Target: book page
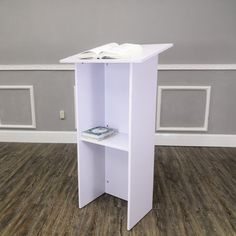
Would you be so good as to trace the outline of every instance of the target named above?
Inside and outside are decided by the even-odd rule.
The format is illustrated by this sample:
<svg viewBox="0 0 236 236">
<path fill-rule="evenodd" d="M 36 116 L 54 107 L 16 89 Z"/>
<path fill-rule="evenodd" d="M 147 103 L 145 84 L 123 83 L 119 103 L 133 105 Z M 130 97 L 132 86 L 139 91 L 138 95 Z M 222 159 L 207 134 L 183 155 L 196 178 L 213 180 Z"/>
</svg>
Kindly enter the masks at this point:
<svg viewBox="0 0 236 236">
<path fill-rule="evenodd" d="M 98 55 L 100 52 L 109 50 L 114 47 L 118 46 L 118 44 L 116 43 L 110 43 L 108 44 L 107 44 L 94 48 L 88 51 L 90 51 L 96 53 Z"/>
<path fill-rule="evenodd" d="M 88 50 L 76 55 L 79 59 L 94 59 L 98 57 L 99 53 L 103 52 L 101 51 L 112 49 L 110 48 L 115 47 L 119 45 L 116 43 L 108 43 L 110 44 L 106 44 L 102 46 L 98 47 Z"/>
<path fill-rule="evenodd" d="M 111 48 L 107 50 L 105 50 L 99 54 L 99 57 L 104 59 L 105 58 L 112 58 L 117 59 L 124 58 L 128 58 L 140 55 L 141 54 L 143 50 L 142 46 L 137 44 L 132 44 L 126 43 L 124 44 L 118 45 Z"/>
<path fill-rule="evenodd" d="M 106 51 L 114 47 L 118 46 L 118 44 L 116 43 L 110 43 L 108 44 L 107 44 L 91 49 L 83 52 L 78 55 L 82 55 L 87 54 L 98 55 L 100 52 L 105 51 Z"/>
</svg>

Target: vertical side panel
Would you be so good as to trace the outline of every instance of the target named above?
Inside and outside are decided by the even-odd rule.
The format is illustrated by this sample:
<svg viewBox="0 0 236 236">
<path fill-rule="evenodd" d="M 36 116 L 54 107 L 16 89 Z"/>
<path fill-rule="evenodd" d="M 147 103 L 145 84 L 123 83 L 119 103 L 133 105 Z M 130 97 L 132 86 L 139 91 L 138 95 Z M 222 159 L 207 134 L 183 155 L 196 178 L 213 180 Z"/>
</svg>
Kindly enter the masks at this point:
<svg viewBox="0 0 236 236">
<path fill-rule="evenodd" d="M 105 148 L 102 146 L 92 144 L 81 141 L 80 140 L 78 150 L 79 148 L 78 154 L 79 152 L 78 161 L 78 170 L 79 176 L 78 174 L 79 192 L 79 207 L 81 208 L 89 203 L 94 200 L 105 192 Z"/>
<path fill-rule="evenodd" d="M 79 194 L 79 206 L 80 208 L 92 201 L 105 192 L 105 149 L 106 148 L 80 141 L 80 132 L 91 127 L 104 124 L 104 64 L 76 64 L 76 74 L 77 104 L 77 129 L 78 151 L 78 172 Z"/>
<path fill-rule="evenodd" d="M 104 125 L 105 117 L 105 107 L 104 103 L 105 99 L 104 92 L 104 64 L 94 64 L 77 64 L 76 69 L 76 82 L 78 105 L 78 124 L 77 122 L 78 131 L 82 131 L 91 128 L 91 126 Z"/>
<path fill-rule="evenodd" d="M 127 151 L 123 151 L 107 147 L 106 150 L 106 180 L 106 193 L 107 193 L 125 200 L 128 200 L 128 153 Z"/>
<path fill-rule="evenodd" d="M 129 64 L 125 63 L 121 63 L 109 64 L 109 63 L 105 65 L 105 124 L 117 129 L 122 133 L 128 133 L 129 100 Z M 110 148 L 106 148 L 106 156 L 105 160 L 106 172 L 106 192 L 114 196 L 127 200 L 128 198 L 128 152 L 123 151 Z"/>
<path fill-rule="evenodd" d="M 118 129 L 122 133 L 128 133 L 128 126 L 129 104 L 128 102 L 129 98 L 129 63 L 119 63 L 115 64 L 111 63 L 105 65 L 105 121 L 110 127 Z"/>
<path fill-rule="evenodd" d="M 130 127 L 129 136 L 129 162 L 128 185 L 128 230 L 129 230 L 152 209 L 153 192 L 154 162 L 154 145 L 155 123 L 156 94 L 157 74 L 157 57 L 154 57 L 143 63 L 131 64 L 130 67 L 130 106 L 129 123 Z"/>
</svg>

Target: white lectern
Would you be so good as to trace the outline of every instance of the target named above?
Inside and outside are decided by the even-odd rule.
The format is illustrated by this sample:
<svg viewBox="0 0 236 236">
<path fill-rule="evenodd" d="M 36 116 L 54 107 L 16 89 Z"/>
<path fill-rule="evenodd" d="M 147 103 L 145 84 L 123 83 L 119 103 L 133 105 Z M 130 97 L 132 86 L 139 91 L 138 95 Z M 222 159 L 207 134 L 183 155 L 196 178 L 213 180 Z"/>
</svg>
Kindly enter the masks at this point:
<svg viewBox="0 0 236 236">
<path fill-rule="evenodd" d="M 60 61 L 63 63 L 75 63 L 76 96 L 77 102 L 77 131 L 78 155 L 79 208 L 83 207 L 104 193 L 107 193 L 128 201 L 128 217 L 127 229 L 129 230 L 152 209 L 153 193 L 154 163 L 154 145 L 156 98 L 157 84 L 157 72 L 158 54 L 173 46 L 172 44 L 155 44 L 151 45 L 143 45 L 143 53 L 138 57 L 130 59 L 94 59 L 80 60 L 77 55 L 71 56 Z M 81 132 L 96 126 L 106 126 L 118 129 L 119 133 L 116 135 L 101 141 L 97 141 L 81 137 Z"/>
</svg>

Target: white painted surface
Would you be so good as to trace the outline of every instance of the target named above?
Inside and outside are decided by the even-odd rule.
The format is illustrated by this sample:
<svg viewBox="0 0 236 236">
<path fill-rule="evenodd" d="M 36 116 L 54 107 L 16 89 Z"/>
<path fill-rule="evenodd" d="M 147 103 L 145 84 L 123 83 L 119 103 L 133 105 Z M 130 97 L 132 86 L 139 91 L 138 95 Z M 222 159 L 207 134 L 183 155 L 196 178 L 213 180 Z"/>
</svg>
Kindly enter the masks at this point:
<svg viewBox="0 0 236 236">
<path fill-rule="evenodd" d="M 140 56 L 128 59 L 82 59 L 78 58 L 78 54 L 68 57 L 59 61 L 62 63 L 107 63 L 140 63 L 145 61 L 152 57 L 153 57 L 170 48 L 173 47 L 173 44 L 169 43 L 171 44 L 154 44 L 142 45 L 143 49 L 143 51 L 141 55 Z"/>
<path fill-rule="evenodd" d="M 36 143 L 75 143 L 77 142 L 76 137 L 76 132 L 71 131 L 47 131 L 17 130 L 0 130 L 0 142 L 15 142 Z"/>
<path fill-rule="evenodd" d="M 69 64 L 65 65 L 61 64 L 25 64 L 19 65 L 13 64 L 11 65 L 0 65 L 0 71 L 74 71 L 75 69 L 75 68 L 74 64 L 70 65 Z"/>
<path fill-rule="evenodd" d="M 122 64 L 105 64 L 105 125 L 116 129 L 122 133 L 128 133 L 128 123 L 129 105 L 128 100 L 129 102 L 129 64 L 120 63 Z M 128 146 L 128 142 L 127 144 L 126 148 Z"/>
<path fill-rule="evenodd" d="M 216 71 L 223 71 L 231 71 L 236 70 L 236 64 L 159 64 L 158 66 L 158 70 L 173 71 Z"/>
<path fill-rule="evenodd" d="M 77 111 L 79 115 L 77 121 L 78 139 L 81 132 L 95 126 L 102 125 L 104 122 L 104 68 L 102 64 L 79 64 L 76 68 L 76 88 L 78 92 L 77 95 Z M 96 145 L 78 140 L 78 172 L 79 192 L 79 207 L 82 207 L 92 201 L 105 192 L 105 148 L 98 145 Z"/>
<path fill-rule="evenodd" d="M 89 203 L 94 200 L 105 192 L 105 151 L 104 147 L 83 142 L 78 142 L 78 166 L 79 198 L 79 207 L 81 208 Z"/>
<path fill-rule="evenodd" d="M 112 195 L 120 198 L 126 200 L 128 200 L 128 152 L 126 151 L 122 151 L 110 148 L 106 148 L 105 174 L 105 192 Z"/>
<path fill-rule="evenodd" d="M 172 133 L 156 133 L 155 136 L 155 145 L 164 146 L 186 146 L 205 147 L 236 147 L 236 135 L 213 134 L 192 134 Z"/>
<path fill-rule="evenodd" d="M 193 134 L 171 133 L 155 133 L 155 145 L 164 146 L 194 146 L 215 147 L 236 147 L 236 135 L 212 134 Z M 76 131 L 34 131 L 20 130 L 22 131 L 16 130 L 0 130 L 0 142 L 14 142 L 37 143 L 77 143 Z"/>
<path fill-rule="evenodd" d="M 78 105 L 77 113 L 80 117 L 77 117 L 78 121 L 77 127 L 79 133 L 90 128 L 95 126 L 104 125 L 105 115 L 104 98 L 105 100 L 104 85 L 104 66 L 101 64 L 77 64 L 76 80 L 77 98 Z"/>
<path fill-rule="evenodd" d="M 158 70 L 171 71 L 171 70 L 178 71 L 186 70 L 189 71 L 193 71 L 197 70 L 201 71 L 205 71 L 213 70 L 211 71 L 220 70 L 226 71 L 228 70 L 232 71 L 236 70 L 236 64 L 159 64 L 158 66 Z M 0 65 L 0 71 L 74 71 L 74 64 L 31 64 L 27 65 L 27 64 L 20 65 L 16 65 L 12 64 L 14 65 Z"/>
<path fill-rule="evenodd" d="M 128 151 L 128 134 L 122 133 L 118 133 L 114 135 L 103 140 L 98 141 L 90 138 L 83 137 L 81 136 L 80 140 L 91 143 L 96 144 L 102 146 L 119 149 L 119 150 Z"/>
<path fill-rule="evenodd" d="M 202 131 L 206 131 L 208 130 L 209 112 L 210 106 L 211 86 L 158 86 L 158 92 L 157 107 L 157 111 L 156 130 L 159 131 L 198 131 L 196 132 Z M 189 90 L 205 90 L 206 92 L 205 112 L 204 117 L 204 122 L 203 126 L 199 127 L 165 127 L 167 126 L 162 127 L 161 124 L 161 119 L 162 91 L 165 90 L 184 90 L 182 91 Z"/>
<path fill-rule="evenodd" d="M 25 125 L 9 124 L 2 124 L 0 118 L 0 128 L 5 129 L 34 129 L 36 128 L 36 124 L 35 107 L 34 94 L 34 90 L 33 86 L 29 85 L 1 85 L 0 88 L 0 90 L 29 90 L 30 94 L 30 102 L 31 118 L 31 122 L 33 122 L 29 125 Z"/>
<path fill-rule="evenodd" d="M 75 122 L 75 129 L 77 129 L 77 116 L 78 118 L 77 111 L 77 90 L 75 85 L 74 87 L 74 91 L 73 89 L 74 95 L 74 102 L 73 100 L 74 104 L 74 108 Z"/>
<path fill-rule="evenodd" d="M 155 113 L 157 76 L 157 71 L 155 70 L 157 63 L 157 57 L 153 57 L 144 63 L 140 64 L 131 64 L 130 73 L 130 100 L 129 127 L 130 125 L 129 134 L 129 160 L 128 183 L 128 230 L 129 230 L 152 209 L 153 191 L 153 186 L 154 152 Z"/>
<path fill-rule="evenodd" d="M 158 70 L 163 71 L 216 71 L 232 71 L 236 70 L 236 64 L 159 64 L 158 66 Z M 17 65 L 13 64 L 11 65 L 0 65 L 0 71 L 74 71 L 74 64 L 27 64 Z"/>
</svg>

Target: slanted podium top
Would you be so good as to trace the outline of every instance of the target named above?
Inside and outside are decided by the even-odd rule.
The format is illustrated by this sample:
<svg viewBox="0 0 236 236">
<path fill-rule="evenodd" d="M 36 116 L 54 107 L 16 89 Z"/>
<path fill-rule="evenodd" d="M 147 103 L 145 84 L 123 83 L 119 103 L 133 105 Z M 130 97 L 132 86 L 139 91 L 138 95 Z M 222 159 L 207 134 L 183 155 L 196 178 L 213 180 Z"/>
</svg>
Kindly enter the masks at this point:
<svg viewBox="0 0 236 236">
<path fill-rule="evenodd" d="M 152 57 L 157 55 L 172 47 L 174 45 L 170 43 L 166 44 L 148 44 L 142 45 L 143 49 L 143 50 L 142 54 L 137 57 L 125 59 L 80 59 L 78 56 L 78 54 L 60 60 L 61 63 L 75 63 L 73 64 L 82 63 L 141 63 L 147 60 Z"/>
</svg>

